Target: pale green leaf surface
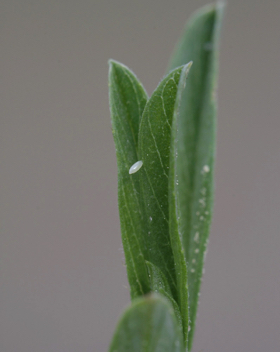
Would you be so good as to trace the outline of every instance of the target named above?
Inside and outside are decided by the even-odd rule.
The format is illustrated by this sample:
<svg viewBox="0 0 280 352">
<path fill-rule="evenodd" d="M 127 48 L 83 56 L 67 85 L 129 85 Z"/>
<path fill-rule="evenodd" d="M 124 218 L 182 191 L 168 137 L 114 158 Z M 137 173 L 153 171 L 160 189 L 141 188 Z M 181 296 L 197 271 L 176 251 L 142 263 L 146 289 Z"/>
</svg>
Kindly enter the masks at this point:
<svg viewBox="0 0 280 352">
<path fill-rule="evenodd" d="M 128 280 L 130 285 L 132 298 L 142 295 L 150 291 L 148 275 L 143 254 L 143 249 L 144 243 L 141 234 L 143 230 L 143 219 L 140 204 L 142 200 L 140 188 L 139 174 L 129 175 L 129 168 L 138 160 L 138 134 L 141 117 L 148 98 L 144 89 L 133 73 L 125 66 L 117 62 L 111 60 L 109 63 L 109 96 L 113 134 L 115 143 L 118 169 L 118 197 L 121 231 L 127 269 Z"/>
<path fill-rule="evenodd" d="M 182 334 L 171 305 L 164 297 L 156 294 L 153 294 L 134 300 L 129 308 L 124 313 L 117 327 L 110 347 L 109 352 L 183 352 L 184 350 L 182 339 Z"/>
<path fill-rule="evenodd" d="M 188 265 L 188 280 L 190 316 L 189 348 L 191 350 L 201 281 L 205 255 L 212 216 L 213 198 L 213 179 L 216 132 L 216 100 L 217 78 L 217 53 L 223 8 L 223 4 L 219 2 L 217 5 L 208 6 L 197 12 L 188 23 L 171 62 L 170 69 L 193 60 L 193 65 L 186 84 L 177 118 L 177 124 L 175 172 L 177 179 L 175 190 L 175 195 L 179 213 L 178 214 L 179 220 L 178 224 Z"/>
<path fill-rule="evenodd" d="M 148 250 L 144 253 L 145 259 L 157 266 L 168 280 L 173 297 L 177 301 L 176 275 L 175 270 L 174 259 L 169 236 L 168 182 L 171 128 L 174 108 L 180 76 L 183 66 L 176 69 L 166 76 L 160 83 L 145 106 L 140 126 L 139 135 L 139 156 L 143 163 L 142 169 L 139 172 L 144 203 L 143 208 L 144 223 L 146 227 L 144 235 L 145 247 Z"/>
</svg>

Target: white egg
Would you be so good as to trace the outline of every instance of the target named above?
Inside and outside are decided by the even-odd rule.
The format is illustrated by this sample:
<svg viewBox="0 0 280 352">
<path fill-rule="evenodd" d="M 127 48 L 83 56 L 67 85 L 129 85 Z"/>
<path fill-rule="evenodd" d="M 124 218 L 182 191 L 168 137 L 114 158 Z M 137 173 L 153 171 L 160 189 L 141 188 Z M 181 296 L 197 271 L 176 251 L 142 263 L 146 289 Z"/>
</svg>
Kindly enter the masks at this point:
<svg viewBox="0 0 280 352">
<path fill-rule="evenodd" d="M 138 161 L 131 166 L 129 170 L 129 174 L 131 174 L 135 173 L 142 167 L 143 163 L 143 161 L 139 160 L 141 161 Z"/>
</svg>

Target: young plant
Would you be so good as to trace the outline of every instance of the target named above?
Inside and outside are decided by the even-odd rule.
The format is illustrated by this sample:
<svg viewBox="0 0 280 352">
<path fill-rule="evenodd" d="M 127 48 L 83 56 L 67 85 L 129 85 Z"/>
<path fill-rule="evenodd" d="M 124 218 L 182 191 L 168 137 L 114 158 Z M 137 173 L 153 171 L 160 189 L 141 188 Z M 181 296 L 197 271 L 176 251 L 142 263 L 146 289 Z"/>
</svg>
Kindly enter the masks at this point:
<svg viewBox="0 0 280 352">
<path fill-rule="evenodd" d="M 121 318 L 110 347 L 110 352 L 173 352 L 190 351 L 192 347 L 201 280 L 212 215 L 213 201 L 213 179 L 215 148 L 216 120 L 217 54 L 223 7 L 222 2 L 206 7 L 197 12 L 189 21 L 172 57 L 167 74 L 149 98 L 142 85 L 133 73 L 125 66 L 113 60 L 109 61 L 109 96 L 113 133 L 116 149 L 118 169 L 118 194 L 121 231 L 132 302 Z"/>
</svg>

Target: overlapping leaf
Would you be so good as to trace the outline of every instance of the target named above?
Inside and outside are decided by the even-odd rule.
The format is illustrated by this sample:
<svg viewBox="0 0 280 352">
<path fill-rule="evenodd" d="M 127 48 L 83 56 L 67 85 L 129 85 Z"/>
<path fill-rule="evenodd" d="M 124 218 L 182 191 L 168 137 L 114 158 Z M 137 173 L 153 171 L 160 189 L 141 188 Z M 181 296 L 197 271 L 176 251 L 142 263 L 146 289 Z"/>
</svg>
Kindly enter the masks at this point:
<svg viewBox="0 0 280 352">
<path fill-rule="evenodd" d="M 144 223 L 146 227 L 145 236 L 146 249 L 145 258 L 159 268 L 166 277 L 169 283 L 173 297 L 177 300 L 176 276 L 174 258 L 169 235 L 169 216 L 168 193 L 169 163 L 170 148 L 171 128 L 175 102 L 177 94 L 178 85 L 183 66 L 174 70 L 162 80 L 147 103 L 142 116 L 139 133 L 139 157 L 143 162 L 143 166 L 139 173 L 140 175 L 143 199 L 143 209 Z"/>
<path fill-rule="evenodd" d="M 177 144 L 178 128 L 177 130 L 178 114 L 182 97 L 186 83 L 186 79 L 190 69 L 192 62 L 184 66 L 181 72 L 173 113 L 172 129 L 171 133 L 170 148 L 169 175 L 168 189 L 169 213 L 169 234 L 171 242 L 174 259 L 176 275 L 176 282 L 178 302 L 180 309 L 183 322 L 183 332 L 185 345 L 188 341 L 189 323 L 189 309 L 187 279 L 187 267 L 183 247 L 182 236 L 179 225 L 180 221 L 180 212 L 178 208 L 177 194 L 178 180 L 176 172 L 177 152 Z"/>
<path fill-rule="evenodd" d="M 173 297 L 179 305 L 182 321 L 185 344 L 187 340 L 189 316 L 188 313 L 188 297 L 186 263 L 183 252 L 182 243 L 177 231 L 174 227 L 176 214 L 172 211 L 171 223 L 169 220 L 169 198 L 170 148 L 172 125 L 175 104 L 179 104 L 181 93 L 185 85 L 185 81 L 190 67 L 190 64 L 175 69 L 164 78 L 152 95 L 144 110 L 140 126 L 139 137 L 139 155 L 143 163 L 143 171 L 140 173 L 144 208 L 143 207 L 144 222 L 147 228 L 145 240 L 148 251 L 144 254 L 148 261 L 154 264 L 163 274 L 167 278 Z"/>
<path fill-rule="evenodd" d="M 193 64 L 181 99 L 182 103 L 176 113 L 175 120 L 177 133 L 174 137 L 174 152 L 175 194 L 177 214 L 179 220 L 178 224 L 188 265 L 188 276 L 190 319 L 189 350 L 192 344 L 203 267 L 212 215 L 213 193 L 213 178 L 215 147 L 216 121 L 216 97 L 217 75 L 217 52 L 223 8 L 222 3 L 215 5 L 208 6 L 199 11 L 188 23 L 185 31 L 171 62 L 170 68 L 176 67 L 192 60 Z"/>
<path fill-rule="evenodd" d="M 162 81 L 149 99 L 137 78 L 124 66 L 111 60 L 109 77 L 110 87 L 110 101 L 113 130 L 117 153 L 119 186 L 119 205 L 122 236 L 132 298 L 143 295 L 151 290 L 163 294 L 170 303 L 177 318 L 177 323 L 185 347 L 187 342 L 190 351 L 192 345 L 201 279 L 212 215 L 216 117 L 217 51 L 223 7 L 221 2 L 201 9 L 189 22 L 169 67 L 173 69 Z M 154 309 L 144 299 L 141 304 L 133 306 L 125 316 L 115 336 L 111 351 L 157 351 L 155 346 L 149 343 L 142 323 Z M 128 174 L 129 167 L 139 160 L 143 161 L 143 167 L 133 175 Z M 132 341 L 129 337 L 127 346 L 124 341 L 128 329 L 131 336 L 138 336 Z M 190 65 L 184 65 L 190 61 L 194 63 L 185 87 L 186 78 Z M 139 321 L 139 334 L 131 333 L 130 328 L 137 325 Z M 130 323 L 123 330 L 125 320 Z"/>
<path fill-rule="evenodd" d="M 175 104 L 178 105 L 190 65 L 177 68 L 164 78 L 146 103 L 143 89 L 133 74 L 124 66 L 115 62 L 111 62 L 110 73 L 110 101 L 112 116 L 113 132 L 116 146 L 119 175 L 119 203 L 121 226 L 128 276 L 131 287 L 132 298 L 142 295 L 150 289 L 155 290 L 165 295 L 170 301 L 174 308 L 179 322 L 183 327 L 185 343 L 187 339 L 188 323 L 188 298 L 186 264 L 182 248 L 182 244 L 177 232 L 174 228 L 173 213 L 171 224 L 169 220 L 169 164 L 172 123 Z M 142 160 L 143 166 L 136 174 L 128 175 L 129 168 L 138 159 Z M 150 277 L 147 281 L 147 273 L 143 265 L 143 260 L 147 262 Z M 136 134 L 140 119 L 138 150 L 136 144 Z M 141 187 L 138 185 L 140 176 Z M 138 101 L 143 101 L 142 106 Z"/>
<path fill-rule="evenodd" d="M 144 244 L 142 240 L 143 220 L 140 204 L 143 200 L 140 194 L 139 174 L 129 175 L 129 169 L 138 159 L 138 134 L 141 117 L 148 98 L 144 89 L 136 77 L 128 68 L 121 64 L 111 60 L 109 71 L 109 95 L 113 133 L 116 150 L 118 169 L 118 196 L 121 231 L 127 269 L 128 279 L 130 285 L 132 298 L 140 296 L 150 291 L 149 282 L 143 251 Z"/>
<path fill-rule="evenodd" d="M 133 301 L 131 305 L 124 313 L 120 321 L 116 330 L 110 347 L 109 352 L 183 352 L 184 348 L 181 331 L 176 318 L 172 307 L 168 301 L 158 294 L 153 294 Z"/>
</svg>

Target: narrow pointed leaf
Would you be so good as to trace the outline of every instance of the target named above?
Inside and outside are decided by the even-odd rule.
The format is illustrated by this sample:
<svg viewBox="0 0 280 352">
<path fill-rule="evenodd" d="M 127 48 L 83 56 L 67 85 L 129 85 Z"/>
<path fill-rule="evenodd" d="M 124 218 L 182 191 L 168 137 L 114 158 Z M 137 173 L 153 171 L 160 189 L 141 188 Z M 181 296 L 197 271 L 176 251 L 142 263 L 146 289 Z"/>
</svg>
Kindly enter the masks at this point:
<svg viewBox="0 0 280 352">
<path fill-rule="evenodd" d="M 153 264 L 147 261 L 146 262 L 146 263 L 148 270 L 150 280 L 151 290 L 154 292 L 159 293 L 169 300 L 172 305 L 180 327 L 182 328 L 182 319 L 180 309 L 177 303 L 172 296 L 171 290 L 170 289 L 169 284 L 166 278 L 163 274 L 160 269 Z"/>
<path fill-rule="evenodd" d="M 110 347 L 109 352 L 183 352 L 182 334 L 179 327 L 171 305 L 163 298 L 159 295 L 153 294 L 133 301 L 131 306 L 125 311 L 121 319 L 117 328 Z"/>
<path fill-rule="evenodd" d="M 146 252 L 144 253 L 145 259 L 157 266 L 168 280 L 173 297 L 177 301 L 176 275 L 175 270 L 174 259 L 169 236 L 168 181 L 171 129 L 178 84 L 183 66 L 174 70 L 164 78 L 156 89 L 147 103 L 144 110 L 140 126 L 139 135 L 139 157 L 143 162 L 143 166 L 139 173 L 141 181 L 141 186 L 144 202 L 143 207 L 144 223 L 146 227 L 145 234 L 145 244 Z"/>
<path fill-rule="evenodd" d="M 177 192 L 178 178 L 176 173 L 177 167 L 176 163 L 177 161 L 177 153 L 178 119 L 178 114 L 180 110 L 181 100 L 186 83 L 187 76 L 189 72 L 192 62 L 188 63 L 190 64 L 185 65 L 182 71 L 178 86 L 176 99 L 174 109 L 171 138 L 169 180 L 169 229 L 172 248 L 174 257 L 176 273 L 176 279 L 178 295 L 178 303 L 180 308 L 183 324 L 184 342 L 186 346 L 188 340 L 189 318 L 188 289 L 187 274 L 187 266 L 183 246 L 183 241 L 179 226 L 180 216 L 178 200 L 176 190 Z"/>
<path fill-rule="evenodd" d="M 141 117 L 148 98 L 146 93 L 142 86 L 135 76 L 128 68 L 121 64 L 114 61 L 110 61 L 109 66 L 109 96 L 113 133 L 116 150 L 118 169 L 118 194 L 119 210 L 122 238 L 123 245 L 127 269 L 128 279 L 131 289 L 131 297 L 134 298 L 149 292 L 149 281 L 143 253 L 143 243 L 141 233 L 144 230 L 142 225 L 143 221 L 140 204 L 141 203 L 139 174 L 130 175 L 129 170 L 132 165 L 138 161 L 138 134 Z"/>
<path fill-rule="evenodd" d="M 179 231 L 182 236 L 183 245 L 188 266 L 188 279 L 190 314 L 189 349 L 191 348 L 193 338 L 199 293 L 208 238 L 212 216 L 213 198 L 213 177 L 216 133 L 216 100 L 217 78 L 217 54 L 223 8 L 223 4 L 219 3 L 216 5 L 208 6 L 199 11 L 188 23 L 184 34 L 176 50 L 170 65 L 170 69 L 183 64 L 192 60 L 193 64 L 182 97 L 182 101 L 177 118 L 177 136 L 175 170 L 178 184 L 175 188 L 179 214 Z"/>
</svg>

